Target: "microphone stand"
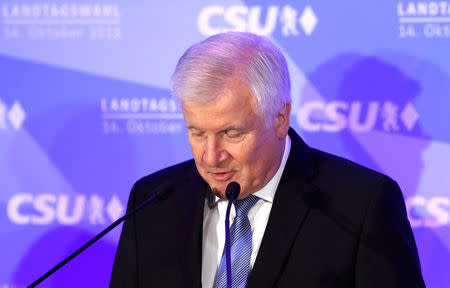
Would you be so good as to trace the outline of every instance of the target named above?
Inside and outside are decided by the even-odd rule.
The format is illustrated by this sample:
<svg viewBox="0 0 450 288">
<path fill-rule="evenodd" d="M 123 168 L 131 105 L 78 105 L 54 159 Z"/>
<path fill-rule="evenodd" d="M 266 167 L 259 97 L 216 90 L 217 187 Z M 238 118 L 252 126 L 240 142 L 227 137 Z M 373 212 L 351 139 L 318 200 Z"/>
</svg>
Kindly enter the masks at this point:
<svg viewBox="0 0 450 288">
<path fill-rule="evenodd" d="M 233 195 L 230 196 L 228 200 L 229 200 L 227 207 L 226 213 L 225 226 L 225 232 L 226 236 L 225 240 L 226 258 L 227 278 L 227 288 L 231 288 L 232 287 L 231 282 L 232 281 L 231 274 L 231 263 L 230 234 L 230 230 L 229 219 L 231 207 L 232 203 L 234 202 Z"/>
<path fill-rule="evenodd" d="M 161 194 L 157 192 L 151 197 L 139 205 L 134 209 L 123 216 L 106 228 L 96 236 L 82 246 L 58 264 L 51 269 L 30 285 L 26 288 L 31 288 L 35 287 L 54 273 L 86 249 L 114 228 L 129 217 L 133 215 L 142 208 L 159 196 L 161 196 Z"/>
<path fill-rule="evenodd" d="M 234 181 L 228 184 L 226 188 L 226 196 L 229 201 L 227 206 L 225 224 L 225 236 L 226 234 L 225 243 L 226 264 L 227 274 L 227 288 L 232 288 L 231 262 L 230 233 L 229 217 L 231 208 L 231 206 L 238 197 L 240 193 L 240 184 Z"/>
</svg>

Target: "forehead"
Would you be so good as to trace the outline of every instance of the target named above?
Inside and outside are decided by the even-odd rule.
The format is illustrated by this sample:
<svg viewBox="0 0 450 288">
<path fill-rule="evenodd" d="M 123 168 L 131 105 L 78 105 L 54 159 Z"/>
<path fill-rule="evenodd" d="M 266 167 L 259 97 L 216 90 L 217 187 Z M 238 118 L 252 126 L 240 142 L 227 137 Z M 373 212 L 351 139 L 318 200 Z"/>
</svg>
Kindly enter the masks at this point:
<svg viewBox="0 0 450 288">
<path fill-rule="evenodd" d="M 187 127 L 195 127 L 203 130 L 214 129 L 222 129 L 231 126 L 238 126 L 247 125 L 259 119 L 259 118 L 255 112 L 253 95 L 248 85 L 240 81 L 232 81 L 213 99 L 205 104 L 200 104 L 192 100 L 187 100 L 182 103 L 183 112 Z"/>
</svg>

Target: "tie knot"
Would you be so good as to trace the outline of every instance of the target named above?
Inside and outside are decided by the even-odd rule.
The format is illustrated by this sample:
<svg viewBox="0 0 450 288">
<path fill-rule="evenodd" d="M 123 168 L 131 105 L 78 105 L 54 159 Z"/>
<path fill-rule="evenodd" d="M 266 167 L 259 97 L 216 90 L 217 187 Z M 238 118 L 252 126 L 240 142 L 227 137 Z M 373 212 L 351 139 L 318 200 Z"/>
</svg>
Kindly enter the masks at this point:
<svg viewBox="0 0 450 288">
<path fill-rule="evenodd" d="M 257 203 L 260 198 L 251 194 L 245 198 L 240 200 L 235 200 L 234 205 L 235 203 L 236 212 L 236 216 L 238 217 L 246 215 L 244 216 L 246 216 L 251 208 Z"/>
</svg>

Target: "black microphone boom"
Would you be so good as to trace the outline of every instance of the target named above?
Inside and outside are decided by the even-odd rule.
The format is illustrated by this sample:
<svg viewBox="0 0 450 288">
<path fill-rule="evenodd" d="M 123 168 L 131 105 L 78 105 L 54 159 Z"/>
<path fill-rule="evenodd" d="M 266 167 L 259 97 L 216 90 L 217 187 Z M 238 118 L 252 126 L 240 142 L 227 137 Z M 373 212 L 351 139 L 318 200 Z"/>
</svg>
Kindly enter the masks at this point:
<svg viewBox="0 0 450 288">
<path fill-rule="evenodd" d="M 240 184 L 234 181 L 228 184 L 225 192 L 226 196 L 229 201 L 227 206 L 225 222 L 225 253 L 226 259 L 227 281 L 227 287 L 230 288 L 232 287 L 231 266 L 231 255 L 230 230 L 229 219 L 231 207 L 232 203 L 237 199 L 240 193 Z"/>
<path fill-rule="evenodd" d="M 126 219 L 133 215 L 156 198 L 162 199 L 168 191 L 167 187 L 163 186 L 159 187 L 153 196 L 149 198 L 143 202 L 135 208 L 117 220 L 97 235 L 58 264 L 51 269 L 46 273 L 26 288 L 31 288 L 35 287 L 54 273 L 59 269 L 86 249 Z"/>
</svg>

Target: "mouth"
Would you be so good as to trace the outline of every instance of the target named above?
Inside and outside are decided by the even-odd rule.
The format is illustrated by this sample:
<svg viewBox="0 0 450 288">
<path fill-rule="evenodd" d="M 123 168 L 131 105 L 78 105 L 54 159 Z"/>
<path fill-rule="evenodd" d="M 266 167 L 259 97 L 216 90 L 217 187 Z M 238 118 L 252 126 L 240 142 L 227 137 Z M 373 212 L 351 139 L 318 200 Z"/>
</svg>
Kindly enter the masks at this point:
<svg viewBox="0 0 450 288">
<path fill-rule="evenodd" d="M 208 172 L 213 178 L 214 179 L 218 181 L 227 181 L 231 179 L 234 173 L 232 172 L 234 171 L 229 171 L 225 172 L 226 171 L 222 172 Z"/>
</svg>

